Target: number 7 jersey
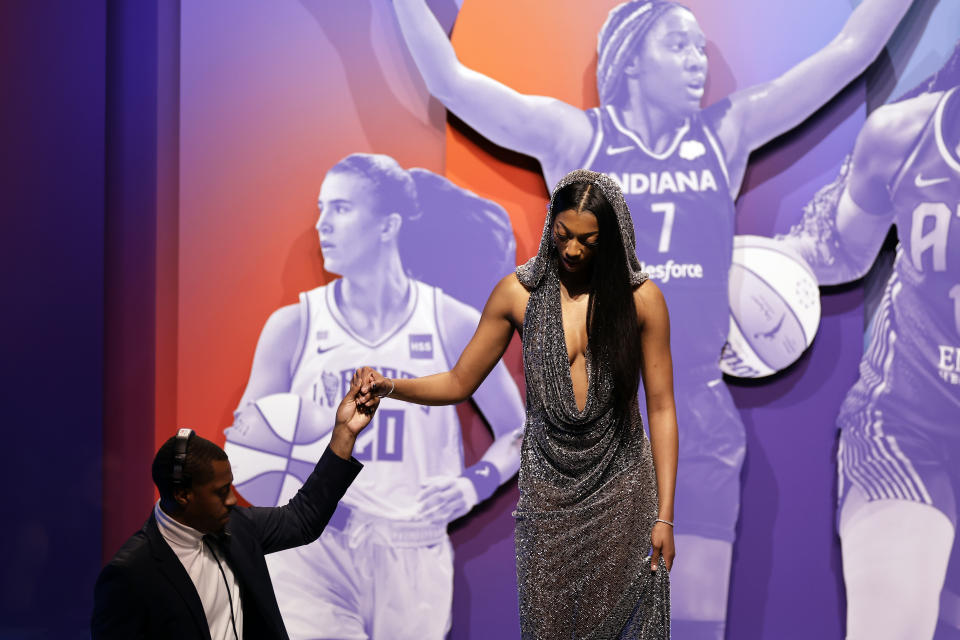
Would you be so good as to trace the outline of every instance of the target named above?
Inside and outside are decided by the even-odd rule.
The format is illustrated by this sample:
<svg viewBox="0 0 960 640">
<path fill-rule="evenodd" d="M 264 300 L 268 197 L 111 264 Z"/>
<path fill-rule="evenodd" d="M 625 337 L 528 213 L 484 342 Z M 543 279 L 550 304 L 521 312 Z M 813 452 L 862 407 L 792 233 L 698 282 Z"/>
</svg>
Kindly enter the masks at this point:
<svg viewBox="0 0 960 640">
<path fill-rule="evenodd" d="M 672 335 L 684 337 L 674 341 L 674 360 L 681 365 L 713 365 L 712 377 L 718 377 L 716 365 L 729 328 L 728 276 L 731 264 L 734 228 L 734 209 L 725 162 L 717 139 L 698 113 L 689 118 L 677 131 L 671 144 L 661 154 L 650 151 L 636 134 L 625 127 L 614 107 L 609 105 L 586 111 L 594 127 L 594 135 L 583 167 L 607 174 L 619 183 L 631 213 L 636 232 L 636 252 L 643 268 L 663 291 L 671 315 Z M 677 366 L 677 374 L 682 374 L 686 367 Z"/>
<path fill-rule="evenodd" d="M 439 328 L 439 306 L 443 293 L 438 289 L 412 279 L 401 324 L 375 342 L 370 342 L 353 331 L 337 304 L 340 280 L 301 294 L 301 348 L 293 363 L 291 391 L 317 406 L 330 425 L 334 423 L 335 411 L 346 392 L 355 369 L 366 364 L 390 379 L 419 377 L 448 370 L 450 365 Z M 379 517 L 402 520 L 413 519 L 416 511 L 415 497 L 428 477 L 457 476 L 463 469 L 462 441 L 459 420 L 454 406 L 420 406 L 385 397 L 371 423 L 360 435 L 355 445 L 354 456 L 364 463 L 364 469 L 348 490 L 342 501 L 349 506 Z M 313 464 L 330 441 L 329 433 L 315 443 L 294 447 L 290 456 Z M 290 496 L 280 497 L 281 503 Z"/>
</svg>

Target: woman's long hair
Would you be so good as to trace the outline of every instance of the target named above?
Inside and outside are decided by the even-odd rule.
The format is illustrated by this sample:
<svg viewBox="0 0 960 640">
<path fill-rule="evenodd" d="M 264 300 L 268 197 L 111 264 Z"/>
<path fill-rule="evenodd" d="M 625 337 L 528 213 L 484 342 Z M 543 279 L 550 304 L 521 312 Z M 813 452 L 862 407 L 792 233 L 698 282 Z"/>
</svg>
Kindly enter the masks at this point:
<svg viewBox="0 0 960 640">
<path fill-rule="evenodd" d="M 356 173 L 370 181 L 377 198 L 378 211 L 383 215 L 398 213 L 403 217 L 398 239 L 398 248 L 405 273 L 410 277 L 440 288 L 449 295 L 480 310 L 497 282 L 515 269 L 516 247 L 511 221 L 506 211 L 498 204 L 457 186 L 446 178 L 422 168 L 403 169 L 392 157 L 380 154 L 355 153 L 347 156 L 328 171 Z"/>
<path fill-rule="evenodd" d="M 579 182 L 566 185 L 554 195 L 551 220 L 562 211 L 591 212 L 597 217 L 599 231 L 598 244 L 593 260 L 587 316 L 587 330 L 593 371 L 599 371 L 602 363 L 608 363 L 612 375 L 614 408 L 622 416 L 626 416 L 638 390 L 640 371 L 640 332 L 627 258 L 616 214 L 599 187 L 590 183 Z"/>
</svg>

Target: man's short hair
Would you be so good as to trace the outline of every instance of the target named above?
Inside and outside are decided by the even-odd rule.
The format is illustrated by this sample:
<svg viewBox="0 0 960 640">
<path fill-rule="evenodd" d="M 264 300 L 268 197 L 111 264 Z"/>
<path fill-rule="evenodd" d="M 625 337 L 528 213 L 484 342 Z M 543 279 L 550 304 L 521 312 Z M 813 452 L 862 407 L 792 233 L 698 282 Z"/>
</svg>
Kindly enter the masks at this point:
<svg viewBox="0 0 960 640">
<path fill-rule="evenodd" d="M 212 462 L 216 460 L 220 461 L 229 459 L 223 449 L 211 441 L 194 434 L 189 441 L 183 468 L 181 488 L 191 488 L 194 484 L 201 485 L 211 481 L 214 475 Z M 172 476 L 173 472 L 176 436 L 172 436 L 158 449 L 152 464 L 152 477 L 161 497 L 166 500 L 172 500 L 174 488 Z"/>
</svg>

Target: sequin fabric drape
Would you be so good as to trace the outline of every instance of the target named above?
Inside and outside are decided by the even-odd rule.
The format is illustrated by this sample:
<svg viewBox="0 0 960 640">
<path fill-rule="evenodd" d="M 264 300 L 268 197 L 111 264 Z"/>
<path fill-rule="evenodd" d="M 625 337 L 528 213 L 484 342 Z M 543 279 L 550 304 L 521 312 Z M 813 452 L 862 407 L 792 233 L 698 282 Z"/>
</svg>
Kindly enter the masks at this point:
<svg viewBox="0 0 960 640">
<path fill-rule="evenodd" d="M 537 257 L 518 269 L 519 280 L 531 291 L 523 326 L 523 354 L 527 391 L 527 414 L 519 482 L 521 494 L 515 515 L 518 582 L 522 639 L 531 640 L 669 639 L 669 579 L 663 563 L 656 573 L 649 571 L 650 532 L 658 510 L 656 482 L 650 447 L 635 400 L 626 419 L 617 419 L 613 408 L 611 371 L 601 362 L 595 371 L 587 354 L 588 393 L 583 411 L 576 407 L 563 329 L 557 266 L 546 241 Z M 588 179 L 602 188 L 616 210 L 619 189 L 607 194 L 609 179 L 593 172 L 579 171 L 567 176 L 556 189 L 575 179 Z M 620 197 L 621 232 L 633 243 L 633 231 L 628 212 Z M 634 282 L 640 285 L 647 277 L 636 268 Z M 543 233 L 549 234 L 549 219 Z"/>
</svg>

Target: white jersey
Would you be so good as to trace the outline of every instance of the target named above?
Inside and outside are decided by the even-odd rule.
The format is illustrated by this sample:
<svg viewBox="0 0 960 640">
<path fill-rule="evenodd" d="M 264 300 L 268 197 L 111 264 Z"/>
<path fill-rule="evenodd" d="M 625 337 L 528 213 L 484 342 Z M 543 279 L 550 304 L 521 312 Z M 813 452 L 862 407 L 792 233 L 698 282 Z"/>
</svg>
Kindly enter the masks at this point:
<svg viewBox="0 0 960 640">
<path fill-rule="evenodd" d="M 337 406 L 347 390 L 355 369 L 361 366 L 371 366 L 387 378 L 414 378 L 449 370 L 452 361 L 447 355 L 439 327 L 438 304 L 442 294 L 441 290 L 413 280 L 401 323 L 376 342 L 371 342 L 353 332 L 338 306 L 337 299 L 341 280 L 300 294 L 301 328 L 300 347 L 293 362 L 291 391 L 319 407 L 329 424 L 333 425 Z M 351 507 L 383 518 L 407 520 L 414 516 L 416 506 L 415 497 L 429 477 L 459 475 L 464 468 L 460 424 L 454 406 L 421 406 L 384 398 L 372 423 L 360 434 L 353 455 L 364 464 L 364 470 L 352 484 L 342 501 Z M 328 434 L 315 443 L 294 446 L 291 457 L 314 464 L 331 439 Z"/>
</svg>

